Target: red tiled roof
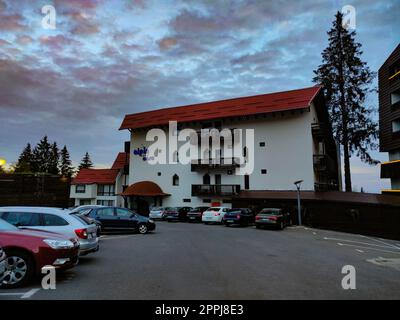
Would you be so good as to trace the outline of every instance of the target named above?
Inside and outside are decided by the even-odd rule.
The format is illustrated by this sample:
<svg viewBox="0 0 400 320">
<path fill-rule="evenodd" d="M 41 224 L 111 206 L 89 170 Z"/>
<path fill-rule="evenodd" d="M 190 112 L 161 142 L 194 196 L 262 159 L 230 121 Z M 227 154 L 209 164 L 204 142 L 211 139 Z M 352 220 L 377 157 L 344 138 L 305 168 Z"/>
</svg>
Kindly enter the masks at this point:
<svg viewBox="0 0 400 320">
<path fill-rule="evenodd" d="M 294 110 L 307 108 L 318 93 L 321 88 L 317 86 L 312 87 L 288 91 L 245 97 L 217 101 L 190 105 L 156 110 L 126 115 L 121 125 L 120 130 L 142 128 L 157 126 L 168 124 L 168 121 L 186 122 L 219 119 L 229 117 L 252 115 Z"/>
<path fill-rule="evenodd" d="M 116 178 L 118 174 L 118 170 L 112 169 L 81 169 L 78 173 L 74 180 L 73 179 L 72 184 L 111 184 L 115 183 Z"/>
<path fill-rule="evenodd" d="M 121 152 L 120 152 L 117 156 L 111 168 L 112 169 L 123 169 L 125 165 L 128 165 L 129 163 L 129 153 Z"/>
</svg>

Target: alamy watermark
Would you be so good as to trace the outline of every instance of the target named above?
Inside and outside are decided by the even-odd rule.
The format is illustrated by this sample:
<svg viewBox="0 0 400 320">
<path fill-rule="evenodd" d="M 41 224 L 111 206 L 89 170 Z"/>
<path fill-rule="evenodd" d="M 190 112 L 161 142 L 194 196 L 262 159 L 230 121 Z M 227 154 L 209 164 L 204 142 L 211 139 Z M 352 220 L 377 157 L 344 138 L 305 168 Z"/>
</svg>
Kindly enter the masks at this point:
<svg viewBox="0 0 400 320">
<path fill-rule="evenodd" d="M 143 146 L 133 150 L 134 155 L 139 156 L 150 165 L 163 164 L 180 164 L 187 165 L 196 163 L 205 164 L 236 165 L 235 170 L 235 175 L 244 175 L 251 174 L 254 169 L 254 129 L 224 129 L 220 130 L 213 128 L 202 129 L 198 131 L 190 128 L 186 128 L 182 130 L 178 130 L 178 123 L 170 120 L 168 134 L 163 130 L 158 128 L 154 128 L 148 131 L 146 135 L 146 142 L 153 142 L 147 147 Z"/>
<path fill-rule="evenodd" d="M 347 29 L 348 30 L 355 30 L 356 28 L 356 10 L 354 6 L 350 5 L 346 5 L 344 6 L 343 6 L 341 11 L 343 15 L 342 24 L 343 28 Z"/>
<path fill-rule="evenodd" d="M 54 6 L 50 5 L 46 5 L 42 7 L 41 11 L 44 16 L 42 19 L 41 24 L 43 29 L 48 29 L 52 30 L 56 29 L 56 10 Z"/>
<path fill-rule="evenodd" d="M 356 270 L 354 266 L 350 265 L 346 265 L 342 267 L 342 269 L 341 273 L 346 275 L 342 278 L 341 284 L 344 290 L 348 290 L 350 289 L 355 290 L 356 288 Z"/>
</svg>

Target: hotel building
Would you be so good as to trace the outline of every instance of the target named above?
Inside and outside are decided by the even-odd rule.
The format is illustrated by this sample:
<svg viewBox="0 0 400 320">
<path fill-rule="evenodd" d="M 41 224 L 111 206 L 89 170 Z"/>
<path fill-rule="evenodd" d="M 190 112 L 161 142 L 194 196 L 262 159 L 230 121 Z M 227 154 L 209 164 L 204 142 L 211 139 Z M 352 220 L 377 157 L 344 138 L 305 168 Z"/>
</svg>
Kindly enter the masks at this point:
<svg viewBox="0 0 400 320">
<path fill-rule="evenodd" d="M 316 191 L 341 190 L 340 169 L 340 157 L 333 137 L 322 89 L 318 86 L 301 89 L 169 108 L 126 115 L 119 130 L 130 130 L 130 144 L 125 151 L 130 154 L 127 181 L 119 190 L 123 190 L 120 194 L 125 200 L 124 205 L 136 210 L 140 213 L 147 213 L 150 206 L 191 206 L 218 205 L 231 206 L 232 199 L 244 191 L 269 190 L 295 190 L 294 181 L 303 180 L 301 190 Z M 155 142 L 145 140 L 150 129 L 162 129 L 169 136 L 169 121 L 176 121 L 178 125 L 176 134 L 185 129 L 192 129 L 200 136 L 201 129 L 214 128 L 219 130 L 227 129 L 234 133 L 230 148 L 239 142 L 234 129 L 252 129 L 254 133 L 254 153 L 245 145 L 246 139 L 242 136 L 243 148 L 240 144 L 242 155 L 247 162 L 253 161 L 254 167 L 252 171 L 244 175 L 235 174 L 238 166 L 244 166 L 235 158 L 227 162 L 222 151 L 208 163 L 204 163 L 199 159 L 192 159 L 188 165 L 179 162 L 179 154 L 174 155 L 178 163 L 149 164 L 147 150 Z M 187 141 L 182 141 L 178 143 L 178 149 Z M 219 141 L 224 146 L 224 138 Z M 120 203 L 116 195 L 116 205 Z M 119 194 L 117 185 L 115 194 Z"/>
</svg>

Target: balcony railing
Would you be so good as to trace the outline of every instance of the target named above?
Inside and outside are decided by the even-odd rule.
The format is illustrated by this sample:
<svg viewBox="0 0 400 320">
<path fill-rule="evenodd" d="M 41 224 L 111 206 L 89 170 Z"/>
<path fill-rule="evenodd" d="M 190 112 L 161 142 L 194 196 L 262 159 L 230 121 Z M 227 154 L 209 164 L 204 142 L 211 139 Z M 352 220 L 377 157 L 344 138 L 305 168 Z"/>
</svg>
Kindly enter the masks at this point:
<svg viewBox="0 0 400 320">
<path fill-rule="evenodd" d="M 335 168 L 335 164 L 333 159 L 330 156 L 326 155 L 314 155 L 313 158 L 314 170 L 318 172 L 327 171 L 333 170 Z"/>
<path fill-rule="evenodd" d="M 240 167 L 239 159 L 237 158 L 218 158 L 216 159 L 210 159 L 209 158 L 208 163 L 202 163 L 202 159 L 194 160 L 192 161 L 191 166 L 191 171 L 195 171 L 205 169 L 209 170 L 210 169 L 233 169 L 239 167 Z"/>
<path fill-rule="evenodd" d="M 324 138 L 329 136 L 329 130 L 326 124 L 324 123 L 314 123 L 311 125 L 312 133 L 313 137 L 320 141 L 326 139 Z"/>
<path fill-rule="evenodd" d="M 199 185 L 192 185 L 192 196 L 230 196 L 238 194 L 240 191 L 240 185 L 229 185 L 225 184 L 217 185 L 205 184 L 201 184 Z"/>
<path fill-rule="evenodd" d="M 400 160 L 394 160 L 396 161 L 392 161 L 386 162 L 381 164 L 381 178 L 400 178 Z"/>
<path fill-rule="evenodd" d="M 329 183 L 317 182 L 319 183 L 314 183 L 314 188 L 316 192 L 331 191 L 337 191 L 338 189 L 338 185 L 334 183 Z"/>
</svg>

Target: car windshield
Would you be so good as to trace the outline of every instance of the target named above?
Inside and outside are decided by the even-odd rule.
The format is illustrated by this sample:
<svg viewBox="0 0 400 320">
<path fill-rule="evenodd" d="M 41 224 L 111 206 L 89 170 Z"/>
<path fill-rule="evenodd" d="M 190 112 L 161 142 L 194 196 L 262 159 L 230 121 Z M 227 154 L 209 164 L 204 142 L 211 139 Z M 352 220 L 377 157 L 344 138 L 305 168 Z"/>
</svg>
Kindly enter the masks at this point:
<svg viewBox="0 0 400 320">
<path fill-rule="evenodd" d="M 161 211 L 165 209 L 161 207 L 160 207 L 155 207 L 150 210 L 152 211 Z"/>
<path fill-rule="evenodd" d="M 179 209 L 175 207 L 166 207 L 165 210 L 168 211 L 176 211 Z"/>
<path fill-rule="evenodd" d="M 280 214 L 280 210 L 276 209 L 264 209 L 262 210 L 261 210 L 260 214 L 269 214 L 271 215 L 276 214 Z"/>
<path fill-rule="evenodd" d="M 209 208 L 208 211 L 220 211 L 221 208 L 217 207 L 211 207 L 213 208 Z"/>
<path fill-rule="evenodd" d="M 1 219 L 0 220 L 0 231 L 14 231 L 19 230 L 18 228 L 11 224 L 10 224 L 7 222 Z"/>
</svg>

